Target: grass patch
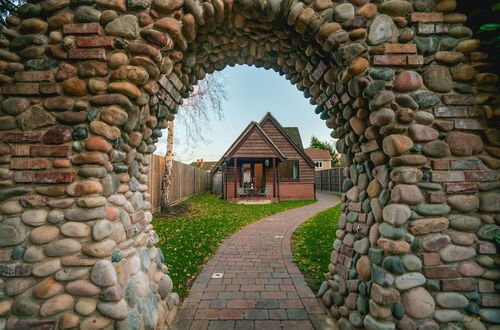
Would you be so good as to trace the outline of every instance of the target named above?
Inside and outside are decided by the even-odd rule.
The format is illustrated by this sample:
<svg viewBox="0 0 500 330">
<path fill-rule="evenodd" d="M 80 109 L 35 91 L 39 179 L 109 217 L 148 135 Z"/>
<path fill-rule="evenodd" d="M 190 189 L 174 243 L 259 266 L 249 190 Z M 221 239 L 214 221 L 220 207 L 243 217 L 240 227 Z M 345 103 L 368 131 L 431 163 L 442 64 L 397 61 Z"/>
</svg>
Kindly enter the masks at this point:
<svg viewBox="0 0 500 330">
<path fill-rule="evenodd" d="M 156 217 L 153 221 L 154 228 L 160 238 L 159 246 L 165 255 L 165 263 L 169 268 L 169 274 L 174 283 L 174 290 L 182 297 L 187 295 L 190 287 L 196 278 L 203 265 L 216 251 L 223 240 L 241 228 L 262 218 L 290 209 L 314 203 L 314 200 L 302 201 L 284 201 L 277 204 L 251 205 L 240 205 L 230 204 L 214 195 L 205 193 L 193 197 L 185 201 L 181 207 L 187 211 L 166 218 Z"/>
<path fill-rule="evenodd" d="M 342 212 L 340 208 L 341 204 L 325 210 L 319 213 L 302 223 L 293 234 L 291 244 L 294 261 L 298 266 L 304 276 L 306 281 L 313 291 L 316 292 L 324 280 L 324 274 L 328 272 L 328 266 L 333 242 L 335 238 L 335 233 L 338 228 L 338 220 Z"/>
</svg>

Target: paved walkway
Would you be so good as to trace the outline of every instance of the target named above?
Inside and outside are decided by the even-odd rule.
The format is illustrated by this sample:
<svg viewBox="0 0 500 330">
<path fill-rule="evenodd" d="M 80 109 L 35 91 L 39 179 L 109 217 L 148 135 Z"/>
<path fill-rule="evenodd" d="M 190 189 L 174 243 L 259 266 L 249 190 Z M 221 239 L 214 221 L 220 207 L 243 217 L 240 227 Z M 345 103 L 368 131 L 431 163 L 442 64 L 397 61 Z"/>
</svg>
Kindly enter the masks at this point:
<svg viewBox="0 0 500 330">
<path fill-rule="evenodd" d="M 307 285 L 301 273 L 293 261 L 290 246 L 291 235 L 299 224 L 320 211 L 337 204 L 339 200 L 336 196 L 317 193 L 318 203 L 283 212 L 263 219 L 246 227 L 229 237 L 220 247 L 214 256 L 210 259 L 197 279 L 179 311 L 173 329 L 182 330 L 269 329 L 300 330 L 307 329 L 334 329 L 331 320 L 327 320 L 327 314 L 324 308 Z M 223 273 L 223 277 L 218 279 L 211 277 L 213 273 Z"/>
</svg>

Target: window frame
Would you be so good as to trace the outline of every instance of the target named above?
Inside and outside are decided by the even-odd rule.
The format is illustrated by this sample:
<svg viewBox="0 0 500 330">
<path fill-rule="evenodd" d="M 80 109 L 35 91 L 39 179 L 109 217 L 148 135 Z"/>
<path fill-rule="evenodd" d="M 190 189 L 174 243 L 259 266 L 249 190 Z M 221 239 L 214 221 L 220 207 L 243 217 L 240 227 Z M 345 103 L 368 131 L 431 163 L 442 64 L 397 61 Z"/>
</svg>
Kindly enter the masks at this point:
<svg viewBox="0 0 500 330">
<path fill-rule="evenodd" d="M 278 179 L 280 182 L 295 182 L 300 181 L 300 162 L 297 158 L 296 160 L 286 160 L 278 164 L 278 168 L 279 172 Z M 281 177 L 282 173 L 282 172 L 280 169 L 281 166 L 287 163 L 296 163 L 297 165 L 297 178 L 285 178 Z"/>
<path fill-rule="evenodd" d="M 323 168 L 323 162 L 322 160 L 319 160 L 315 161 L 315 168 Z M 319 165 L 321 166 L 318 166 Z"/>
</svg>

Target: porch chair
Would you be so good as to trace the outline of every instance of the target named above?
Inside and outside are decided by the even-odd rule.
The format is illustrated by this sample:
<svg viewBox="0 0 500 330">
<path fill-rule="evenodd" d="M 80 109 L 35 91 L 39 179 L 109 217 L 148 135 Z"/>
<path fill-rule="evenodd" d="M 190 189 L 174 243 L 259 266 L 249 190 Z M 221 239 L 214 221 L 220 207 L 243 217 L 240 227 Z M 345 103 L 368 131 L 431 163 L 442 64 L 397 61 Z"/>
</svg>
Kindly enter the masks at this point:
<svg viewBox="0 0 500 330">
<path fill-rule="evenodd" d="M 267 197 L 269 193 L 269 188 L 265 187 L 267 188 L 261 188 L 258 193 L 258 196 L 261 197 Z"/>
<path fill-rule="evenodd" d="M 248 191 L 244 188 L 237 188 L 237 195 L 240 197 L 245 196 L 243 197 L 248 197 Z"/>
</svg>

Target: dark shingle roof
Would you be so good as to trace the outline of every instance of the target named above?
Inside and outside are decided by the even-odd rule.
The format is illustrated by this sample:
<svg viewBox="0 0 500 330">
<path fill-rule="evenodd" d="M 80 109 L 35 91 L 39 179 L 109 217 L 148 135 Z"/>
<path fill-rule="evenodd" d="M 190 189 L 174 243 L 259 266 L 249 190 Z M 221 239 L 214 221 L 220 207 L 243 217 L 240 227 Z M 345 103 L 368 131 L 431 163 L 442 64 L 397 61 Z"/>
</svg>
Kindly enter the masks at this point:
<svg viewBox="0 0 500 330">
<path fill-rule="evenodd" d="M 288 135 L 298 147 L 302 150 L 304 150 L 300 134 L 298 127 L 283 127 L 283 128 Z"/>
</svg>

